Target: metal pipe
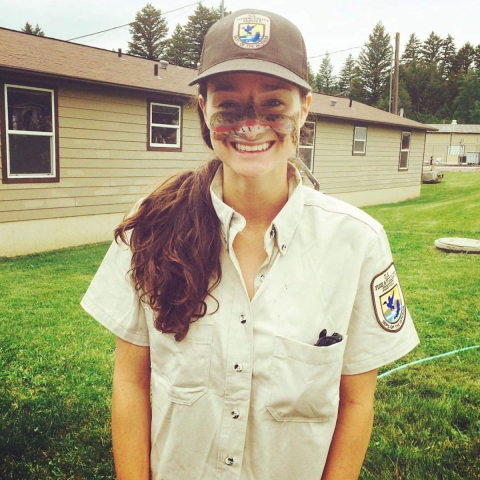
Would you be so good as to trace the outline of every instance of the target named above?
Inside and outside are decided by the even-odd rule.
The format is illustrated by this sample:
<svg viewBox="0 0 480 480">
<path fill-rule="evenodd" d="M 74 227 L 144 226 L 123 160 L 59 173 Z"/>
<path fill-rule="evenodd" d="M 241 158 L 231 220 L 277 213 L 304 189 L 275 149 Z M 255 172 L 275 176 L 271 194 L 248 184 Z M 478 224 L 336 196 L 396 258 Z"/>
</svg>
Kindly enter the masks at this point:
<svg viewBox="0 0 480 480">
<path fill-rule="evenodd" d="M 289 161 L 295 165 L 300 172 L 300 173 L 305 175 L 309 180 L 312 184 L 314 189 L 318 191 L 320 190 L 320 184 L 319 182 L 313 174 L 308 168 L 300 157 L 296 156 L 289 157 Z"/>
</svg>

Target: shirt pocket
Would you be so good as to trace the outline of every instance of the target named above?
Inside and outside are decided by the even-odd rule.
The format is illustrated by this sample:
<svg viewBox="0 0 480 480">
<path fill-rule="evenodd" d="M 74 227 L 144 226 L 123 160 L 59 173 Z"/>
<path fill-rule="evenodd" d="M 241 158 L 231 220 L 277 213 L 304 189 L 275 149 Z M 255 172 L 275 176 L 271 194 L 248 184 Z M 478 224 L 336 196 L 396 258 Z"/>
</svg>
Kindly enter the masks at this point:
<svg viewBox="0 0 480 480">
<path fill-rule="evenodd" d="M 272 416 L 278 421 L 309 422 L 326 422 L 337 415 L 339 400 L 339 390 L 343 359 L 347 337 L 340 342 L 326 347 L 317 347 L 282 337 L 276 337 L 273 357 L 270 372 L 268 401 L 266 407 Z"/>
<path fill-rule="evenodd" d="M 152 364 L 154 384 L 171 402 L 190 406 L 207 392 L 209 379 L 212 352 L 213 324 L 192 323 L 184 340 L 177 342 L 172 335 L 161 335 L 161 345 L 158 351 L 154 353 L 158 356 Z"/>
</svg>

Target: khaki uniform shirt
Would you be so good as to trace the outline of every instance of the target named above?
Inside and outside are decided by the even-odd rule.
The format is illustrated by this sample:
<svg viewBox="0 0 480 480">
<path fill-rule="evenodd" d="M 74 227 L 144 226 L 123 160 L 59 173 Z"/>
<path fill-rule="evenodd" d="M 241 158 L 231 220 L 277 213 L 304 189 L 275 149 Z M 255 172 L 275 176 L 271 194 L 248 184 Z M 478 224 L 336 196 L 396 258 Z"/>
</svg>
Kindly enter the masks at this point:
<svg viewBox="0 0 480 480">
<path fill-rule="evenodd" d="M 152 312 L 140 302 L 127 273 L 132 255 L 127 247 L 113 243 L 82 302 L 85 310 L 123 340 L 151 348 L 152 387 L 151 466 L 154 480 L 293 480 L 320 480 L 335 427 L 338 408 L 340 376 L 369 371 L 401 357 L 418 344 L 418 338 L 403 300 L 386 236 L 381 225 L 359 209 L 302 186 L 298 172 L 290 178 L 290 198 L 265 235 L 264 243 L 268 257 L 255 276 L 255 296 L 250 302 L 232 245 L 235 237 L 245 227 L 245 219 L 222 202 L 222 179 L 219 171 L 211 186 L 214 207 L 221 222 L 224 247 L 222 254 L 222 281 L 213 293 L 220 305 L 207 298 L 208 314 L 191 325 L 187 337 L 179 344 L 171 334 L 164 334 L 154 329 Z M 342 342 L 326 347 L 314 347 L 323 328 L 331 335 L 336 331 L 344 337 Z"/>
</svg>

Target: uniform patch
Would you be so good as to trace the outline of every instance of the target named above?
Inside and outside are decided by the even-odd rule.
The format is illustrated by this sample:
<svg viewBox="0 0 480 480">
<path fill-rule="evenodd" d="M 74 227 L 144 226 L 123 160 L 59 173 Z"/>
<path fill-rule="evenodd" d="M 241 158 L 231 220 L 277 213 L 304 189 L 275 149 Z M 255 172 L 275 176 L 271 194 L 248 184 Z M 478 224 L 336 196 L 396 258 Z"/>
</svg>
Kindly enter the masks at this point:
<svg viewBox="0 0 480 480">
<path fill-rule="evenodd" d="M 236 45 L 242 48 L 249 49 L 258 49 L 264 47 L 269 42 L 270 36 L 270 19 L 267 17 L 262 15 L 248 14 L 235 19 L 233 30 L 233 39 Z"/>
<path fill-rule="evenodd" d="M 397 332 L 403 327 L 406 316 L 406 307 L 402 291 L 398 279 L 394 264 L 392 263 L 387 269 L 375 277 L 371 283 L 371 289 L 373 304 L 377 320 L 381 327 L 387 331 L 392 332 Z"/>
</svg>

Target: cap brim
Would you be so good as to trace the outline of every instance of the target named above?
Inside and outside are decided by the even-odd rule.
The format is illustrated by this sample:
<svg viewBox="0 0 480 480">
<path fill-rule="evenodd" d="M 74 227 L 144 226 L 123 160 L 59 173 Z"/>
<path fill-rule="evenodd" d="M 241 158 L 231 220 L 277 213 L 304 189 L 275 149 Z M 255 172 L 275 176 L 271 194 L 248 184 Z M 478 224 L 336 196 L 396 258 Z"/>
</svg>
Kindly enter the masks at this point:
<svg viewBox="0 0 480 480">
<path fill-rule="evenodd" d="M 241 59 L 237 59 L 229 60 L 213 66 L 200 74 L 187 85 L 191 86 L 214 75 L 223 73 L 244 72 L 264 74 L 278 78 L 310 91 L 312 90 L 311 86 L 303 79 L 284 67 L 267 61 L 256 59 L 243 58 Z"/>
</svg>

